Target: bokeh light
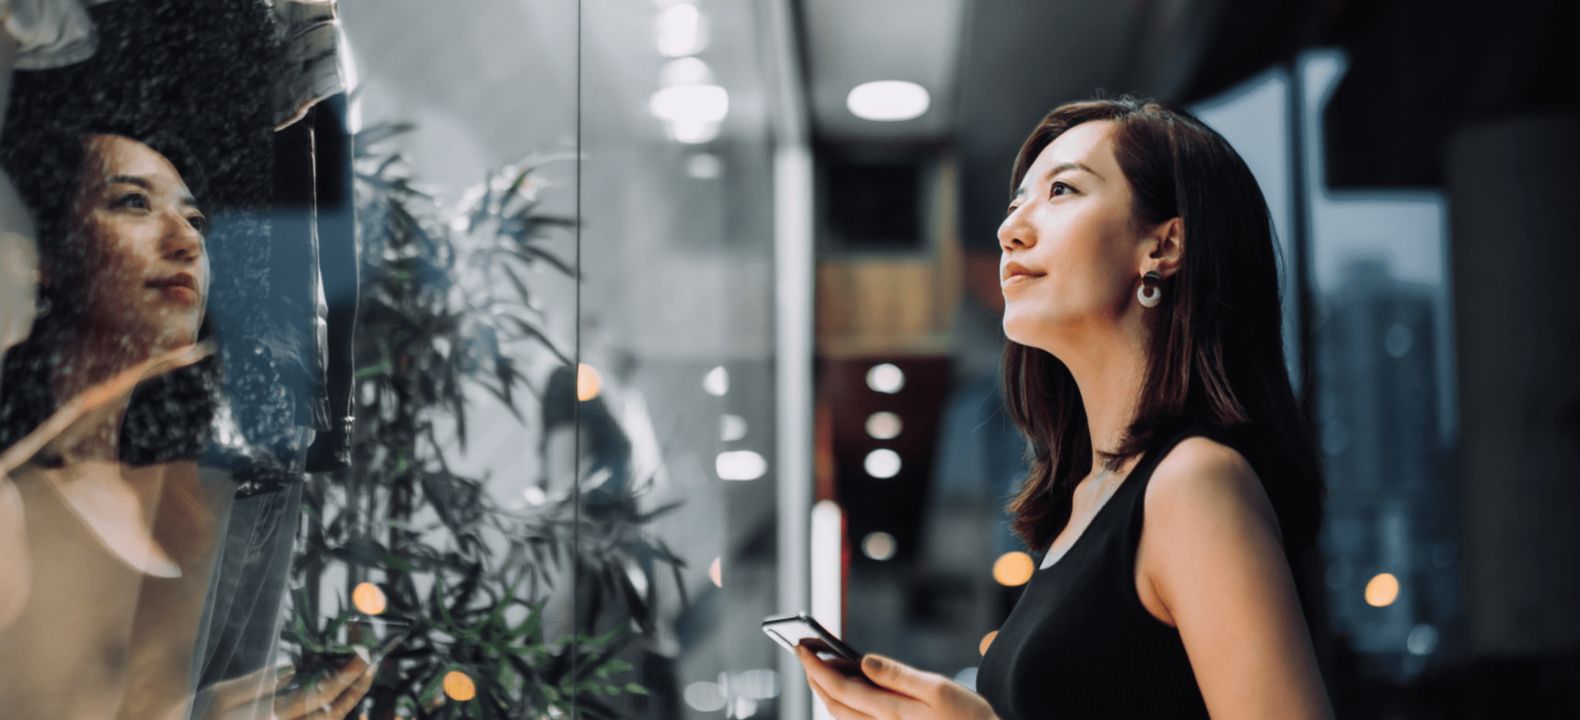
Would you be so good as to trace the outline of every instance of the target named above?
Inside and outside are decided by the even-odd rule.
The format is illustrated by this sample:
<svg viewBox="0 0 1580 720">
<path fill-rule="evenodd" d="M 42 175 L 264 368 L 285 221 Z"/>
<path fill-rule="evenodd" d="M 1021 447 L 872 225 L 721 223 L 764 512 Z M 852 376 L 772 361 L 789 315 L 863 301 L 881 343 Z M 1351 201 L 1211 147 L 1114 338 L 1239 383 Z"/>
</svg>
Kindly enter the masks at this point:
<svg viewBox="0 0 1580 720">
<path fill-rule="evenodd" d="M 864 468 L 869 475 L 875 478 L 891 478 L 898 474 L 901 468 L 901 458 L 895 451 L 888 449 L 878 449 L 869 452 L 864 461 Z"/>
<path fill-rule="evenodd" d="M 601 377 L 598 371 L 590 365 L 582 363 L 578 365 L 577 378 L 577 399 L 584 402 L 597 398 L 601 391 Z"/>
<path fill-rule="evenodd" d="M 995 580 L 1002 585 L 1010 587 L 1016 587 L 1024 584 L 1029 581 L 1033 574 L 1035 569 L 1034 561 L 1027 553 L 1019 551 L 1013 551 L 1002 554 L 994 563 L 992 572 Z"/>
<path fill-rule="evenodd" d="M 1400 585 L 1396 577 L 1390 573 L 1379 573 L 1368 581 L 1364 593 L 1366 602 L 1373 607 L 1385 607 L 1392 604 L 1397 598 L 1400 591 Z"/>
<path fill-rule="evenodd" d="M 445 675 L 442 682 L 444 691 L 447 697 L 458 702 L 466 702 L 475 698 L 476 694 L 475 682 L 465 673 L 458 670 L 452 670 Z"/>
<path fill-rule="evenodd" d="M 895 412 L 881 411 L 871 414 L 867 419 L 865 425 L 866 431 L 870 437 L 879 440 L 889 440 L 898 436 L 902 430 L 902 423 L 900 417 Z"/>
<path fill-rule="evenodd" d="M 729 373 L 723 366 L 717 366 L 711 370 L 704 376 L 703 383 L 704 390 L 709 394 L 717 397 L 721 397 L 727 394 L 729 385 Z"/>
<path fill-rule="evenodd" d="M 715 468 L 716 473 L 720 479 L 732 481 L 748 481 L 757 479 L 763 476 L 767 470 L 767 463 L 765 458 L 759 453 L 750 450 L 723 451 L 716 456 Z"/>
<path fill-rule="evenodd" d="M 879 531 L 870 533 L 864 537 L 861 545 L 863 553 L 868 557 L 877 561 L 886 561 L 892 559 L 896 553 L 897 545 L 894 536 L 886 532 Z"/>
<path fill-rule="evenodd" d="M 378 615 L 383 613 L 387 607 L 387 597 L 380 587 L 370 582 L 361 582 L 354 587 L 352 594 L 352 601 L 357 610 L 368 615 Z"/>
<path fill-rule="evenodd" d="M 730 442 L 742 439 L 748 434 L 748 424 L 743 416 L 732 414 L 726 414 L 721 417 L 720 434 L 722 442 Z"/>
<path fill-rule="evenodd" d="M 710 581 L 717 587 L 722 587 L 722 567 L 721 558 L 715 557 L 709 565 L 708 573 Z"/>
<path fill-rule="evenodd" d="M 979 655 L 985 655 L 996 638 L 998 631 L 994 630 L 986 634 L 981 640 L 979 644 Z"/>
<path fill-rule="evenodd" d="M 883 363 L 871 367 L 866 376 L 867 385 L 873 391 L 886 394 L 894 394 L 903 389 L 905 382 L 904 372 L 897 366 L 891 363 Z"/>
<path fill-rule="evenodd" d="M 885 80 L 863 83 L 853 88 L 847 95 L 847 108 L 853 115 L 866 120 L 881 122 L 910 120 L 925 114 L 930 105 L 930 94 L 923 86 L 907 81 Z"/>
<path fill-rule="evenodd" d="M 699 681 L 688 684 L 683 692 L 684 701 L 692 708 L 700 712 L 708 713 L 720 711 L 726 706 L 726 699 L 719 684 L 708 681 Z"/>
</svg>

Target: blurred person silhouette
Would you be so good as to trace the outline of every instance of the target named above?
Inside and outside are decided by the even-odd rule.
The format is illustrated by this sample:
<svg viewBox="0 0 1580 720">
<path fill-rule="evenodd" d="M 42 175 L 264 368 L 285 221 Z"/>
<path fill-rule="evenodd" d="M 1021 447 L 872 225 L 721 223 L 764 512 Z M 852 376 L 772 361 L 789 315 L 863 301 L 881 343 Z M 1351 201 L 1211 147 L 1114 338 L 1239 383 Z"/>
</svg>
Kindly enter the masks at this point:
<svg viewBox="0 0 1580 720">
<path fill-rule="evenodd" d="M 1070 103 L 1054 109 L 1035 127 L 1014 162 L 1010 205 L 997 233 L 1006 342 L 1000 378 L 1007 412 L 1026 438 L 1029 472 L 1010 508 L 1016 534 L 1042 556 L 1014 609 L 987 645 L 974 692 L 946 678 L 885 657 L 866 655 L 860 667 L 870 683 L 841 675 L 804 648 L 798 651 L 812 689 L 837 718 L 966 718 L 1123 717 L 1194 718 L 1333 717 L 1301 604 L 1300 570 L 1314 549 L 1324 495 L 1317 455 L 1285 370 L 1276 253 L 1266 201 L 1244 161 L 1222 137 L 1185 112 L 1156 102 L 1123 97 Z"/>
<path fill-rule="evenodd" d="M 192 699 L 201 624 L 223 522 L 235 487 L 224 475 L 203 474 L 197 462 L 215 415 L 215 363 L 200 340 L 210 333 L 203 314 L 211 277 L 204 236 L 208 223 L 197 200 L 204 185 L 179 143 L 157 134 L 119 128 L 111 132 L 29 134 L 29 142 L 4 145 L 4 165 L 15 178 L 39 228 L 41 264 L 38 318 L 30 336 L 6 357 L 0 411 L 3 481 L 21 510 L 0 529 L 7 603 L 16 612 L 0 630 L 0 703 L 8 717 L 184 717 Z M 366 660 L 356 659 L 321 685 L 275 698 L 273 681 L 215 686 L 209 716 L 343 717 L 372 683 Z"/>
</svg>

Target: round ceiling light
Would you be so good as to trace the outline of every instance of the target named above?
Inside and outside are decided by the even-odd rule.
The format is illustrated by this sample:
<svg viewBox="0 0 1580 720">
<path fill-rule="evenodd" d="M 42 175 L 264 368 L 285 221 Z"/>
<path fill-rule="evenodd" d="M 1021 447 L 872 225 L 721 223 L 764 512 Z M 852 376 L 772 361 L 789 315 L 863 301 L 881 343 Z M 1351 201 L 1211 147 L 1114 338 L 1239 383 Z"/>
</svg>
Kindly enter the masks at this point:
<svg viewBox="0 0 1580 720">
<path fill-rule="evenodd" d="M 863 83 L 852 89 L 847 96 L 847 107 L 857 117 L 871 121 L 890 122 L 914 119 L 926 113 L 930 104 L 930 96 L 925 88 L 913 82 L 888 80 Z"/>
</svg>

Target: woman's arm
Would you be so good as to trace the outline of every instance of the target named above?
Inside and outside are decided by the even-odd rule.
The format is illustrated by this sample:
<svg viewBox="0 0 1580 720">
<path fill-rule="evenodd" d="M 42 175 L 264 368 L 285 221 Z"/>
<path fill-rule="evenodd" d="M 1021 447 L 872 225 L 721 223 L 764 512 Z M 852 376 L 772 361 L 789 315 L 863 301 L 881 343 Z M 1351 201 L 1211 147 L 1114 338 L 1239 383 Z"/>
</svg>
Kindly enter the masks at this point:
<svg viewBox="0 0 1580 720">
<path fill-rule="evenodd" d="M 1151 585 L 1178 629 L 1208 709 L 1213 718 L 1333 718 L 1290 570 L 1283 553 L 1276 515 L 1254 470 L 1236 450 L 1204 438 L 1190 438 L 1181 443 L 1155 470 L 1146 496 L 1142 546 Z"/>
</svg>

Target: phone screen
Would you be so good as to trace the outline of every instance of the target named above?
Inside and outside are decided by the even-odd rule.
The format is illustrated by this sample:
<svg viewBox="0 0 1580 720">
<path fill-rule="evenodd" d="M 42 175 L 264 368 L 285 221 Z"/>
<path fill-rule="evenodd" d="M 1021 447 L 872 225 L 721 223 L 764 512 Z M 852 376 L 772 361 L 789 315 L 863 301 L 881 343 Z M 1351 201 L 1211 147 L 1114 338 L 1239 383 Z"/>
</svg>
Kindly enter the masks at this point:
<svg viewBox="0 0 1580 720">
<path fill-rule="evenodd" d="M 842 674 L 851 677 L 866 679 L 860 668 L 861 655 L 824 628 L 814 619 L 804 613 L 793 615 L 767 618 L 762 622 L 762 629 L 767 635 L 788 651 L 794 652 L 794 648 L 799 645 L 807 647 L 822 661 Z"/>
</svg>

